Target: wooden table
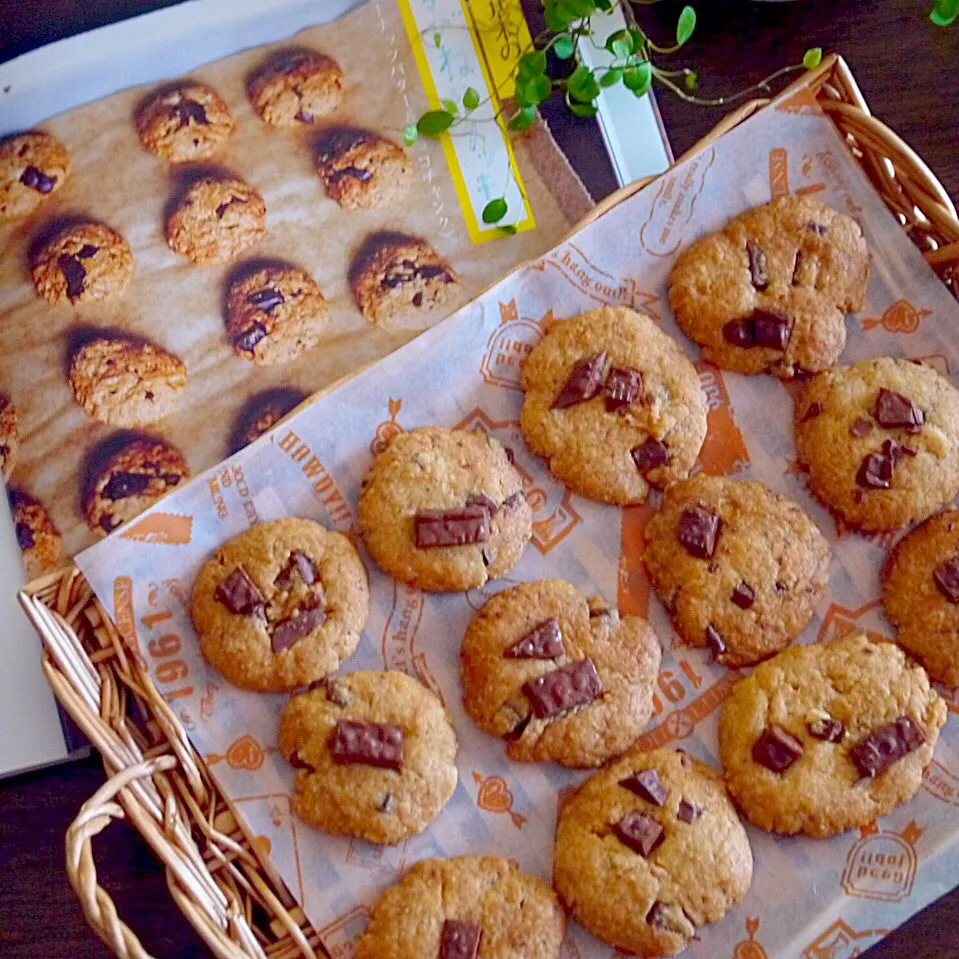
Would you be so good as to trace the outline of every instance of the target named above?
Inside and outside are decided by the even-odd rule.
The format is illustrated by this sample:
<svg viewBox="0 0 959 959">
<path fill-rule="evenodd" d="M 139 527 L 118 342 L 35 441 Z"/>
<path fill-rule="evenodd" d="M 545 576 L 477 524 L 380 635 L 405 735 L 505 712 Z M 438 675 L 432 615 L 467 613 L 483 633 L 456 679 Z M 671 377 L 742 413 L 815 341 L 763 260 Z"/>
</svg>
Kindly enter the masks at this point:
<svg viewBox="0 0 959 959">
<path fill-rule="evenodd" d="M 918 151 L 954 197 L 959 196 L 959 25 L 940 30 L 929 24 L 925 0 L 802 0 L 792 3 L 758 3 L 706 0 L 698 6 L 699 27 L 682 60 L 700 70 L 702 95 L 723 94 L 755 81 L 782 64 L 799 61 L 806 47 L 816 46 L 845 55 L 872 110 Z M 21 959 L 103 959 L 108 953 L 88 929 L 64 875 L 63 835 L 80 805 L 102 783 L 103 775 L 94 758 L 71 766 L 26 776 L 0 785 L 0 956 Z M 209 955 L 170 901 L 162 874 L 140 838 L 125 825 L 115 825 L 95 843 L 101 884 L 109 891 L 121 914 L 157 958 Z M 0 60 L 47 42 L 127 16 L 172 4 L 163 0 L 0 0 Z M 917 916 L 868 953 L 868 959 L 948 959 L 959 956 L 959 888 Z M 597 199 L 617 186 L 592 122 L 572 120 L 560 110 L 547 111 L 557 136 Z M 710 130 L 726 110 L 692 107 L 665 94 L 660 96 L 661 110 L 677 156 Z M 671 37 L 680 3 L 669 2 L 640 11 L 652 30 L 658 25 L 663 38 Z M 536 19 L 537 0 L 526 0 L 531 21 Z"/>
</svg>

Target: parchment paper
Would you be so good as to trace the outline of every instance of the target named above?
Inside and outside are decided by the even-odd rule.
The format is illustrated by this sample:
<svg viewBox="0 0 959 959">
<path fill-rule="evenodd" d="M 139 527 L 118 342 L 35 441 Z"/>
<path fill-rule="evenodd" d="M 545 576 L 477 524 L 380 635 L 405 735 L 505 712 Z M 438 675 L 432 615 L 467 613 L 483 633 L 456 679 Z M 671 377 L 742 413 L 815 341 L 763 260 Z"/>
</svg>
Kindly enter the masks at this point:
<svg viewBox="0 0 959 959">
<path fill-rule="evenodd" d="M 293 772 L 275 751 L 277 716 L 285 697 L 239 693 L 206 666 L 199 655 L 185 604 L 196 569 L 213 548 L 257 520 L 295 513 L 350 531 L 360 482 L 374 451 L 396 431 L 430 423 L 490 430 L 513 448 L 536 510 L 534 540 L 509 581 L 492 584 L 490 593 L 512 582 L 557 575 L 618 602 L 619 609 L 647 614 L 667 647 L 657 693 L 657 714 L 639 743 L 678 745 L 717 767 L 716 717 L 737 674 L 709 663 L 705 651 L 682 648 L 641 569 L 642 530 L 655 504 L 623 511 L 568 494 L 527 451 L 516 428 L 523 399 L 516 382 L 521 359 L 549 323 L 601 302 L 625 303 L 650 312 L 698 358 L 698 351 L 679 334 L 666 302 L 665 281 L 676 250 L 745 209 L 787 191 L 813 193 L 861 221 L 872 256 L 872 277 L 864 312 L 850 318 L 846 362 L 883 353 L 924 358 L 952 377 L 959 359 L 955 332 L 959 308 L 904 235 L 809 94 L 802 91 L 725 135 L 713 148 L 688 161 L 397 353 L 324 397 L 248 450 L 170 498 L 127 531 L 80 555 L 79 564 L 124 631 L 136 638 L 164 694 L 188 684 L 194 691 L 171 702 L 212 770 L 336 956 L 347 955 L 373 901 L 409 864 L 423 856 L 486 852 L 512 856 L 526 869 L 549 878 L 556 811 L 564 793 L 584 777 L 554 766 L 508 763 L 502 743 L 481 733 L 463 712 L 458 671 L 460 638 L 483 593 L 424 597 L 371 569 L 372 612 L 360 649 L 345 669 L 387 667 L 410 671 L 439 692 L 452 713 L 460 741 L 458 789 L 447 808 L 421 836 L 390 849 L 328 837 L 290 818 Z M 959 823 L 959 731 L 950 718 L 918 796 L 876 824 L 826 840 L 778 838 L 750 827 L 756 872 L 746 901 L 718 923 L 701 928 L 687 954 L 712 959 L 843 959 L 857 955 L 959 880 L 955 845 Z M 829 591 L 801 640 L 825 640 L 854 630 L 889 631 L 879 614 L 877 570 L 892 537 L 864 538 L 838 529 L 828 513 L 809 496 L 793 458 L 791 392 L 773 377 L 748 378 L 700 367 L 712 407 L 702 469 L 758 479 L 798 501 L 813 515 L 835 549 Z M 615 952 L 571 923 L 564 959 L 605 959 Z M 151 655 L 148 644 L 161 628 L 183 637 L 176 669 Z M 151 628 L 143 617 L 161 612 L 173 619 Z"/>
<path fill-rule="evenodd" d="M 180 356 L 188 367 L 188 390 L 178 413 L 146 429 L 180 447 L 195 474 L 230 454 L 234 423 L 252 398 L 272 389 L 289 388 L 302 398 L 395 349 L 520 263 L 552 246 L 589 209 L 589 198 L 543 126 L 517 144 L 518 161 L 538 226 L 533 232 L 472 246 L 440 146 L 427 140 L 411 149 L 418 179 L 407 200 L 375 211 L 343 211 L 327 197 L 313 166 L 313 143 L 326 125 L 358 125 L 401 139 L 402 129 L 428 107 L 396 5 L 387 0 L 366 4 L 334 22 L 300 32 L 290 42 L 251 49 L 195 71 L 191 75 L 214 86 L 229 104 L 237 126 L 216 167 L 233 171 L 261 191 L 267 203 L 268 236 L 229 267 L 198 267 L 170 251 L 164 239 L 165 208 L 187 170 L 168 166 L 141 148 L 131 119 L 137 104 L 155 85 L 128 90 L 53 118 L 45 126 L 68 146 L 73 159 L 73 176 L 39 214 L 20 224 L 0 227 L 0 391 L 13 395 L 24 440 L 12 484 L 39 498 L 51 512 L 69 555 L 94 540 L 81 515 L 81 492 L 90 455 L 117 431 L 93 421 L 74 403 L 66 377 L 71 347 L 90 328 L 111 328 L 151 339 Z M 285 260 L 302 265 L 315 277 L 330 304 L 330 321 L 320 344 L 287 366 L 259 367 L 234 355 L 224 335 L 224 285 L 239 265 L 260 258 Z M 452 263 L 462 282 L 460 298 L 451 307 L 374 328 L 357 310 L 346 279 L 350 263 L 366 237 L 381 230 L 423 236 Z M 29 275 L 29 251 L 36 240 L 64 218 L 78 215 L 104 221 L 125 235 L 135 254 L 134 278 L 123 298 L 102 303 L 52 306 L 36 296 Z M 273 50 L 302 44 L 329 53 L 339 61 L 346 77 L 345 103 L 329 121 L 303 133 L 275 130 L 260 121 L 245 95 L 244 78 Z"/>
</svg>

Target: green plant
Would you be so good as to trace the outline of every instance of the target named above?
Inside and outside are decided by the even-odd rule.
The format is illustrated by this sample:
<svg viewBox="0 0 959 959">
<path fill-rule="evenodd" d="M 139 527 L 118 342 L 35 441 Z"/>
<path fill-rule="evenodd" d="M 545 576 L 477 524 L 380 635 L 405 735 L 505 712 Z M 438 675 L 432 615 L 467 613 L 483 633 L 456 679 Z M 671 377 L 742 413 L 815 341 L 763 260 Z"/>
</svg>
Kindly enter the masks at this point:
<svg viewBox="0 0 959 959">
<path fill-rule="evenodd" d="M 951 24 L 959 18 L 959 0 L 936 0 L 930 15 L 932 22 L 940 26 L 946 26 Z"/>
<path fill-rule="evenodd" d="M 818 47 L 807 51 L 802 63 L 781 68 L 757 83 L 731 95 L 708 98 L 698 95 L 699 79 L 696 71 L 687 67 L 664 69 L 660 59 L 677 53 L 691 37 L 696 27 L 696 13 L 692 6 L 685 6 L 679 15 L 673 44 L 660 45 L 639 25 L 631 0 L 542 0 L 547 29 L 518 58 L 511 74 L 514 86 L 513 102 L 496 111 L 510 132 L 521 133 L 534 123 L 538 107 L 555 94 L 562 96 L 568 109 L 577 117 L 595 117 L 600 90 L 622 84 L 637 97 L 646 96 L 654 81 L 688 102 L 709 106 L 728 104 L 759 90 L 767 90 L 771 82 L 793 71 L 815 68 L 821 60 L 822 52 Z M 472 120 L 472 114 L 491 99 L 481 100 L 477 91 L 469 87 L 460 104 L 444 101 L 439 109 L 428 111 L 404 131 L 404 142 L 410 146 L 421 136 L 436 138 L 455 132 L 457 127 Z M 618 7 L 628 27 L 612 34 L 604 44 L 612 59 L 609 65 L 592 69 L 581 61 L 578 44 L 584 40 L 598 49 L 591 17 L 611 12 Z M 481 216 L 486 224 L 498 224 L 508 212 L 505 194 L 509 181 L 509 171 L 502 195 L 489 201 Z M 569 65 L 564 75 L 556 78 L 548 73 L 547 52 Z M 442 43 L 441 33 L 431 33 L 436 47 Z M 639 0 L 640 6 L 657 0 Z M 506 232 L 516 232 L 512 227 L 501 227 Z M 959 0 L 938 0 L 944 4 Z"/>
</svg>

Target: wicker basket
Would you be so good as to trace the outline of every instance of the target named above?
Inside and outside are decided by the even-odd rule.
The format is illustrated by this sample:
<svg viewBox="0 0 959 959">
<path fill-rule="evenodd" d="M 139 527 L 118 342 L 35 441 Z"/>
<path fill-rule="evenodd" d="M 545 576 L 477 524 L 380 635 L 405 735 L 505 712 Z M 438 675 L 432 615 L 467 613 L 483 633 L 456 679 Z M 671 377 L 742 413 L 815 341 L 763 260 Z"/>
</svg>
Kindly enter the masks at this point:
<svg viewBox="0 0 959 959">
<path fill-rule="evenodd" d="M 45 644 L 43 667 L 56 696 L 102 756 L 108 781 L 83 807 L 66 835 L 67 873 L 92 928 L 119 957 L 146 957 L 150 955 L 118 915 L 109 894 L 98 885 L 91 840 L 115 818 L 127 816 L 165 866 L 171 897 L 215 955 L 224 958 L 325 956 L 319 937 L 266 858 L 262 857 L 188 740 L 186 732 L 129 650 L 76 566 L 31 583 L 19 597 Z M 792 86 L 809 86 L 886 203 L 955 295 L 959 298 L 959 223 L 953 203 L 926 165 L 899 137 L 871 115 L 845 62 L 833 55 Z M 768 103 L 756 99 L 730 114 L 686 155 L 696 154 Z M 599 204 L 586 219 L 593 221 L 651 181 L 643 180 L 626 186 Z"/>
</svg>

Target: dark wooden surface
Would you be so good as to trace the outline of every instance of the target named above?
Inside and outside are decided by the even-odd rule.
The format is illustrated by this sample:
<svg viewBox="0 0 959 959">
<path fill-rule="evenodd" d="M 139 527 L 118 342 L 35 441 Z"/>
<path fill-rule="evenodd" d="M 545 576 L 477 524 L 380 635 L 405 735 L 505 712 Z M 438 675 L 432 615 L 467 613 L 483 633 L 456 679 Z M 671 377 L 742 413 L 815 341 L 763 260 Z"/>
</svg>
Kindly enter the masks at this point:
<svg viewBox="0 0 959 959">
<path fill-rule="evenodd" d="M 845 55 L 871 108 L 919 152 L 955 198 L 959 193 L 959 25 L 938 30 L 927 20 L 927 3 L 920 0 L 802 0 L 790 3 L 757 3 L 707 0 L 698 7 L 699 28 L 681 61 L 700 70 L 703 95 L 721 95 L 757 80 L 779 66 L 799 60 L 807 47 L 816 46 Z M 21 959 L 104 959 L 108 952 L 89 931 L 65 878 L 63 836 L 82 802 L 95 791 L 104 777 L 94 758 L 80 763 L 0 783 L 0 956 Z M 120 913 L 157 957 L 184 957 L 209 955 L 170 901 L 162 874 L 145 846 L 127 825 L 113 825 L 94 845 L 101 883 L 115 900 Z M 0 0 L 0 61 L 49 41 L 169 4 L 153 0 Z M 868 953 L 868 959 L 951 959 L 959 956 L 959 889 L 921 913 Z M 595 127 L 589 121 L 570 121 L 560 109 L 547 111 L 555 133 L 595 197 L 616 187 Z M 677 155 L 711 130 L 726 108 L 698 109 L 661 93 L 659 105 Z M 641 11 L 644 23 L 669 38 L 680 4 L 671 1 Z M 16 730 L 0 730 L 0 735 L 16 735 Z"/>
</svg>

